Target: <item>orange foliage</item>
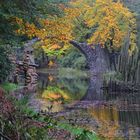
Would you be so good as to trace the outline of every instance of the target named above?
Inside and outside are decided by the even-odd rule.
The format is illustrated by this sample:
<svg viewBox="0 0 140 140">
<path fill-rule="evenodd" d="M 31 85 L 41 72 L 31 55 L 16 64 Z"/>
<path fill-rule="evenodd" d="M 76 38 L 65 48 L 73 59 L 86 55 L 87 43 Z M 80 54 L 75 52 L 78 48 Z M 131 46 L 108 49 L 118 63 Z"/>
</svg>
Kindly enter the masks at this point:
<svg viewBox="0 0 140 140">
<path fill-rule="evenodd" d="M 23 34 L 27 34 L 30 37 L 36 37 L 40 38 L 45 45 L 44 46 L 53 50 L 58 49 L 60 49 L 71 40 L 75 38 L 73 34 L 75 25 L 74 22 L 79 16 L 82 16 L 84 23 L 90 28 L 96 27 L 96 29 L 91 37 L 88 41 L 90 43 L 96 43 L 105 44 L 105 42 L 109 39 L 113 41 L 113 46 L 114 48 L 118 48 L 122 46 L 124 39 L 129 36 L 130 37 L 131 49 L 130 51 L 134 51 L 136 47 L 136 36 L 134 32 L 134 31 L 136 27 L 136 21 L 134 17 L 134 14 L 131 13 L 128 8 L 124 7 L 119 1 L 117 2 L 112 1 L 114 0 L 96 0 L 96 2 L 93 2 L 93 0 L 72 0 L 69 2 L 69 6 L 65 7 L 63 4 L 59 5 L 61 9 L 63 9 L 64 13 L 65 13 L 63 17 L 53 16 L 49 16 L 48 19 L 39 19 L 39 21 L 43 28 L 39 29 L 33 24 L 26 23 L 24 24 L 22 20 L 17 18 L 17 20 L 16 18 L 17 23 L 21 25 L 21 29 L 16 32 Z"/>
<path fill-rule="evenodd" d="M 48 66 L 51 67 L 55 66 L 55 63 L 51 60 L 50 59 Z"/>
<path fill-rule="evenodd" d="M 94 107 L 89 109 L 89 113 L 93 116 L 100 125 L 100 127 L 98 129 L 98 134 L 102 136 L 107 139 L 112 140 L 116 140 L 114 139 L 118 136 L 116 135 L 119 127 L 119 122 L 118 124 L 119 119 L 118 112 L 117 113 L 117 108 L 115 106 L 110 109 L 109 105 L 108 107 L 104 106 L 100 106 L 99 108 Z"/>
<path fill-rule="evenodd" d="M 48 78 L 50 82 L 53 81 L 54 77 L 53 79 L 53 76 L 50 75 Z"/>
</svg>

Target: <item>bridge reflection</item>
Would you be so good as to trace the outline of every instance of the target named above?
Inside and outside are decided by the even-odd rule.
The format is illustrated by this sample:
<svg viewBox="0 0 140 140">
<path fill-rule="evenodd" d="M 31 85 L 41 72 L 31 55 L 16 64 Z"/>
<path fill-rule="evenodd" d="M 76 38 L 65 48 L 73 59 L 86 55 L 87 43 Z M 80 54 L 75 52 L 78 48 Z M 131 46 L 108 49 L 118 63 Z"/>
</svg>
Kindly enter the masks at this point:
<svg viewBox="0 0 140 140">
<path fill-rule="evenodd" d="M 89 129 L 95 130 L 101 137 L 111 140 L 120 139 L 118 138 L 127 139 L 125 140 L 130 139 L 134 140 L 140 138 L 140 105 L 139 101 L 140 97 L 138 93 L 128 93 L 130 94 L 124 93 L 112 93 L 102 90 L 101 87 L 102 87 L 104 82 L 102 77 L 100 76 L 102 75 L 95 75 L 89 78 L 73 79 L 64 78 L 60 77 L 56 77 L 58 76 L 54 74 L 50 75 L 53 76 L 53 80 L 49 80 L 49 78 L 50 74 L 40 74 L 39 94 L 41 95 L 46 89 L 47 92 L 48 88 L 46 87 L 52 86 L 52 87 L 56 86 L 60 88 L 61 90 L 66 92 L 66 94 L 71 95 L 73 100 L 70 102 L 65 102 L 64 100 L 58 104 L 57 105 L 57 106 L 61 106 L 55 115 L 57 114 L 57 117 L 64 116 L 66 120 L 65 121 L 69 120 L 74 124 L 81 125 L 81 124 Z M 52 106 L 56 107 L 56 102 L 51 102 Z M 79 96 L 81 98 L 76 98 Z M 52 108 L 53 112 L 55 111 Z M 44 106 L 43 109 L 45 109 Z M 76 116 L 76 118 L 73 117 Z M 82 93 L 81 95 L 79 94 Z M 49 99 L 44 99 L 47 100 Z M 45 100 L 44 103 L 45 105 Z M 89 121 L 84 121 L 87 120 Z"/>
</svg>

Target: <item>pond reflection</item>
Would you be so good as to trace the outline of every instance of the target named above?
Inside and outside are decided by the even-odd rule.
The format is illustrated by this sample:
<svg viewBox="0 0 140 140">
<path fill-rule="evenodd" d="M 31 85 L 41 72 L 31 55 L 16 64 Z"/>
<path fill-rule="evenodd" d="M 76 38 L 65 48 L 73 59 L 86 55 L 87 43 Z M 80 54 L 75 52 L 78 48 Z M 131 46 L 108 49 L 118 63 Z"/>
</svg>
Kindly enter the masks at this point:
<svg viewBox="0 0 140 140">
<path fill-rule="evenodd" d="M 106 140 L 136 140 L 140 139 L 140 102 L 139 104 L 140 98 L 139 93 L 116 93 L 118 92 L 113 93 L 105 91 L 101 89 L 104 81 L 101 75 L 83 77 L 79 77 L 73 76 L 75 78 L 71 78 L 58 76 L 58 73 L 43 73 L 39 74 L 40 78 L 37 95 L 33 99 L 31 105 L 38 111 L 42 110 L 48 112 L 54 113 L 54 118 L 59 120 L 59 121 L 71 123 L 73 125 L 77 125 L 88 129 L 93 130 L 99 135 L 101 139 Z"/>
</svg>

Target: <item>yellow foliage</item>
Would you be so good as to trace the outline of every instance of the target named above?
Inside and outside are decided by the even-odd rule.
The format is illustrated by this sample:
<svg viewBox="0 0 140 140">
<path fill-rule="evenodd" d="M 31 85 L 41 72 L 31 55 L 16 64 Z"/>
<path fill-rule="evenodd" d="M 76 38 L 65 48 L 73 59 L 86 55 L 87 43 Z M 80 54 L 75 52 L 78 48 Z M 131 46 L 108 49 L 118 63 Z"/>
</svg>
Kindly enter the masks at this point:
<svg viewBox="0 0 140 140">
<path fill-rule="evenodd" d="M 96 30 L 88 41 L 88 43 L 92 44 L 92 43 L 96 44 L 100 44 L 104 45 L 107 40 L 112 40 L 114 49 L 115 48 L 120 48 L 122 45 L 125 38 L 130 34 L 130 42 L 132 46 L 131 46 L 129 50 L 132 52 L 136 49 L 136 32 L 134 35 L 133 33 L 136 28 L 136 21 L 135 16 L 134 14 L 130 12 L 128 8 L 124 7 L 124 5 L 118 1 L 119 2 L 115 2 L 112 0 L 96 0 L 96 2 L 93 2 L 93 0 L 74 0 L 70 2 L 71 6 L 72 4 L 71 9 L 73 9 L 68 11 L 73 11 L 79 9 L 80 16 L 81 15 L 82 15 L 87 26 L 91 28 L 96 27 Z"/>
<path fill-rule="evenodd" d="M 48 66 L 50 67 L 54 66 L 55 63 L 54 62 L 50 60 Z"/>
<path fill-rule="evenodd" d="M 66 93 L 60 89 L 59 91 L 44 90 L 43 95 L 42 93 L 42 98 L 44 98 L 52 100 L 62 99 L 62 98 L 66 100 L 69 100 L 70 98 L 68 94 L 69 93 Z"/>
<path fill-rule="evenodd" d="M 110 109 L 110 107 L 102 106 L 99 107 L 101 108 L 95 107 L 91 108 L 90 107 L 89 112 L 94 119 L 96 119 L 96 120 L 100 125 L 100 127 L 98 129 L 98 134 L 106 138 L 107 139 L 111 140 L 115 140 L 115 139 L 117 136 L 117 132 L 119 128 L 119 122 L 118 124 L 119 119 L 118 121 L 119 118 L 117 108 L 115 106 Z"/>
<path fill-rule="evenodd" d="M 55 44 L 51 46 L 50 49 L 50 50 L 54 50 L 59 49 L 62 47 L 57 44 Z"/>
<path fill-rule="evenodd" d="M 84 23 L 90 28 L 96 28 L 96 29 L 91 37 L 88 41 L 89 44 L 93 43 L 96 44 L 100 44 L 104 45 L 108 39 L 112 40 L 114 49 L 115 48 L 119 48 L 121 47 L 125 39 L 129 34 L 131 46 L 129 49 L 130 53 L 134 51 L 136 47 L 136 31 L 135 33 L 136 26 L 136 22 L 135 15 L 129 11 L 129 9 L 125 7 L 122 3 L 118 2 L 114 2 L 113 0 L 96 0 L 94 3 L 93 0 L 72 0 L 69 2 L 69 6 L 65 7 L 64 5 L 60 5 L 60 6 L 64 11 L 65 15 L 63 17 L 51 16 L 47 19 L 40 19 L 39 21 L 43 28 L 41 29 L 36 28 L 34 24 L 25 23 L 24 26 L 22 26 L 21 30 L 18 30 L 17 33 L 27 34 L 30 38 L 35 36 L 41 39 L 44 44 L 44 46 L 50 49 L 51 50 L 62 49 L 64 45 L 68 44 L 70 39 L 71 40 L 75 38 L 74 37 L 73 30 L 75 26 L 74 21 L 80 16 L 82 16 Z M 18 24 L 23 24 L 23 20 L 16 19 Z"/>
<path fill-rule="evenodd" d="M 43 99 L 44 98 L 51 99 L 55 100 L 61 98 L 62 96 L 60 94 L 56 93 L 47 93 L 47 97 L 45 94 L 42 94 Z"/>
<path fill-rule="evenodd" d="M 50 82 L 53 81 L 54 77 L 50 75 L 48 78 Z"/>
</svg>

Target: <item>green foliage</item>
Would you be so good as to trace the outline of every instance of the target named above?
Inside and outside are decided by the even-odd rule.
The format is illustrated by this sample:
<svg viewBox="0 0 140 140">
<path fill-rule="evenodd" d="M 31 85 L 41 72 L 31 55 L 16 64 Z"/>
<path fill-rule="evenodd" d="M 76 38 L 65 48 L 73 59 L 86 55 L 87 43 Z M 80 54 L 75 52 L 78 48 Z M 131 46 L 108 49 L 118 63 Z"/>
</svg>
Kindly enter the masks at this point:
<svg viewBox="0 0 140 140">
<path fill-rule="evenodd" d="M 15 19 L 16 17 L 21 18 L 25 21 L 28 22 L 33 23 L 39 27 L 40 27 L 40 23 L 39 25 L 38 20 L 40 18 L 46 18 L 50 15 L 61 15 L 62 13 L 62 12 L 58 6 L 58 2 L 57 1 L 43 0 L 29 0 L 31 1 L 25 0 L 6 0 L 4 1 L 0 1 L 0 17 L 1 21 L 0 26 L 0 38 L 1 38 L 0 42 L 6 43 L 14 45 L 23 41 L 27 40 L 28 38 L 24 36 L 20 36 L 15 34 L 15 29 L 16 31 L 19 27 L 19 26 L 15 21 Z"/>
<path fill-rule="evenodd" d="M 107 84 L 110 80 L 110 79 L 114 81 L 123 81 L 123 75 L 121 73 L 117 72 L 109 72 L 103 75 L 103 76 L 105 80 L 106 82 L 107 80 Z"/>
<path fill-rule="evenodd" d="M 78 57 L 74 63 L 73 67 L 79 69 L 85 69 L 86 67 L 86 62 L 85 57 L 81 56 L 83 57 Z"/>
<path fill-rule="evenodd" d="M 4 79 L 5 81 L 7 77 L 10 73 L 11 68 L 11 64 L 8 56 L 6 48 L 3 47 L 5 46 L 0 46 L 0 82 L 4 81 Z"/>
<path fill-rule="evenodd" d="M 6 104 L 9 104 L 12 108 L 14 107 L 14 108 L 13 112 L 9 112 L 12 110 L 7 110 L 7 108 L 2 108 L 2 110 L 5 110 L 7 114 L 9 114 L 8 116 L 2 113 L 0 113 L 0 129 L 3 131 L 1 131 L 3 134 L 4 135 L 11 139 L 18 139 L 16 138 L 25 139 L 38 139 L 43 140 L 47 138 L 47 130 L 55 126 L 55 121 L 52 120 L 51 117 L 46 115 L 46 116 L 41 115 L 30 108 L 29 107 L 28 102 L 29 96 L 23 96 L 25 97 L 19 100 L 18 100 L 14 97 L 9 95 L 4 94 L 6 95 Z M 3 107 L 5 106 L 3 105 L 2 105 Z M 12 104 L 9 103 L 11 102 Z"/>
<path fill-rule="evenodd" d="M 49 15 L 56 15 L 60 16 L 64 13 L 62 11 L 58 6 L 59 3 L 57 0 L 50 1 L 52 0 L 29 0 L 31 1 L 25 0 L 0 0 L 0 45 L 4 45 L 4 46 L 8 44 L 9 45 L 8 50 L 11 50 L 7 53 L 9 53 L 18 47 L 21 47 L 25 41 L 29 39 L 27 36 L 23 35 L 17 35 L 16 31 L 18 30 L 20 25 L 18 24 L 17 23 L 16 18 L 23 19 L 24 22 L 27 22 L 35 24 L 38 28 L 41 28 L 41 26 L 38 21 L 39 18 L 48 18 Z M 0 46 L 0 79 L 1 81 L 5 80 L 9 73 L 11 67 L 10 62 L 4 48 Z M 63 0 L 59 2 L 63 2 L 67 2 L 64 0 Z"/>
<path fill-rule="evenodd" d="M 85 94 L 88 88 L 88 83 L 89 83 L 87 79 L 88 79 L 88 72 L 84 71 L 76 70 L 77 69 L 65 68 L 61 68 L 59 71 L 59 77 L 60 77 L 58 82 L 59 84 L 57 85 L 61 87 L 61 85 L 63 85 L 63 89 L 67 91 L 69 91 L 70 94 L 71 92 L 72 99 L 76 100 L 80 100 Z"/>
<path fill-rule="evenodd" d="M 70 125 L 71 124 L 59 124 L 58 127 L 65 130 L 69 131 L 70 133 L 76 137 L 75 140 L 99 140 L 98 136 L 94 133 L 96 132 L 92 132 L 88 130 L 85 130 L 85 129 Z"/>
<path fill-rule="evenodd" d="M 52 120 L 54 119 L 50 118 L 52 117 L 47 115 L 45 116 L 41 115 L 29 107 L 28 103 L 29 101 L 28 102 L 29 97 L 27 96 L 26 95 L 23 99 L 16 101 L 15 102 L 15 106 L 19 106 L 18 107 L 21 113 L 25 114 L 27 116 L 33 120 L 36 121 L 43 123 L 44 123 L 45 129 L 49 128 L 53 128 L 53 126 L 54 126 L 56 122 Z"/>
<path fill-rule="evenodd" d="M 88 76 L 88 72 L 87 71 L 83 71 L 75 69 L 69 68 L 60 68 L 59 71 L 58 76 L 62 78 L 73 79 L 87 78 Z"/>
<path fill-rule="evenodd" d="M 68 124 L 65 124 L 59 123 L 50 116 L 48 115 L 41 115 L 35 111 L 30 108 L 29 107 L 28 103 L 29 95 L 24 96 L 22 99 L 18 100 L 15 97 L 7 95 L 7 99 L 13 103 L 10 105 L 14 105 L 15 109 L 14 112 L 9 113 L 9 116 L 3 116 L 3 114 L 0 114 L 0 128 L 2 128 L 2 133 L 9 138 L 14 139 L 18 138 L 17 137 L 21 139 L 32 139 L 30 140 L 37 139 L 41 140 L 48 139 L 48 131 L 51 131 L 51 129 L 55 129 L 56 131 L 60 129 L 63 129 L 65 132 L 65 130 L 71 133 L 75 138 L 75 140 L 99 140 L 97 136 L 94 132 L 91 132 L 82 128 L 72 126 Z"/>
<path fill-rule="evenodd" d="M 94 32 L 94 28 L 92 28 L 92 29 L 87 26 L 84 22 L 83 16 L 81 16 L 77 17 L 74 21 L 75 25 L 74 32 L 75 39 L 80 42 L 85 42 L 92 34 Z"/>
<path fill-rule="evenodd" d="M 61 67 L 67 67 L 68 68 L 69 67 L 77 69 L 85 69 L 86 67 L 86 58 L 76 49 L 71 48 L 73 49 L 71 49 L 65 54 L 66 55 L 58 59 L 58 63 L 59 63 Z"/>
<path fill-rule="evenodd" d="M 19 87 L 15 84 L 11 83 L 2 83 L 4 84 L 0 85 L 6 92 L 10 92 L 15 90 Z"/>
<path fill-rule="evenodd" d="M 19 38 L 21 37 L 16 36 L 14 32 L 18 27 L 18 25 L 14 23 L 14 19 L 16 15 L 17 17 L 17 14 L 21 14 L 20 10 L 19 9 L 16 5 L 15 2 L 14 2 L 10 0 L 5 0 L 7 1 L 0 1 L 0 17 L 1 21 L 0 26 L 0 44 L 5 44 L 5 43 L 13 45 L 17 44 L 15 43 L 21 40 Z"/>
</svg>

